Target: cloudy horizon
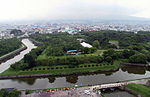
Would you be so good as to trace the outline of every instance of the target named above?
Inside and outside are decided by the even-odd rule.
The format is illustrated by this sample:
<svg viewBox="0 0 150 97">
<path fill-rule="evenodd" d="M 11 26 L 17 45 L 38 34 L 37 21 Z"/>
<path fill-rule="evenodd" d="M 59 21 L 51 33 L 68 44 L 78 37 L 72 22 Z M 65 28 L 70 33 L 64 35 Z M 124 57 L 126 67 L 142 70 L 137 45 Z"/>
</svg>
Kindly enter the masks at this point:
<svg viewBox="0 0 150 97">
<path fill-rule="evenodd" d="M 48 20 L 67 19 L 101 19 L 106 18 L 106 17 L 111 19 L 111 18 L 130 17 L 137 17 L 146 18 L 150 19 L 150 5 L 149 7 L 150 1 L 148 0 L 0 0 L 0 11 L 1 13 L 0 17 L 0 21 L 7 21 L 30 20 Z"/>
</svg>

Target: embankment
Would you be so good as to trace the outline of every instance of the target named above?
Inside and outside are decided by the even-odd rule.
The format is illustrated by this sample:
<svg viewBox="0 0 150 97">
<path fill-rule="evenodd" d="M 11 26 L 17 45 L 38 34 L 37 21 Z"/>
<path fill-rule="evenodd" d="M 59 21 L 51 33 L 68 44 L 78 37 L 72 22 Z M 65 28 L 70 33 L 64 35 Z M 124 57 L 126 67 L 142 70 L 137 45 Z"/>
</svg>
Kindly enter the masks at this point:
<svg viewBox="0 0 150 97">
<path fill-rule="evenodd" d="M 19 55 L 21 51 L 25 50 L 26 49 L 28 48 L 24 45 L 22 47 L 8 54 L 1 57 L 0 58 L 0 65 L 3 61 L 4 62 L 16 56 L 17 55 Z"/>
<path fill-rule="evenodd" d="M 124 65 L 133 66 L 139 66 L 146 67 L 148 65 L 146 64 L 142 64 L 130 63 L 120 62 L 120 65 Z"/>
<path fill-rule="evenodd" d="M 94 71 L 90 72 L 92 71 L 85 72 L 81 72 L 71 73 L 66 74 L 68 73 L 60 74 L 54 74 L 56 75 L 52 74 L 41 74 L 27 75 L 18 75 L 6 76 L 8 75 L 4 76 L 0 76 L 0 79 L 12 79 L 23 78 L 27 78 L 40 77 L 50 77 L 53 76 L 58 77 L 62 76 L 60 77 L 65 76 L 73 75 L 84 74 L 82 75 L 87 74 L 92 74 L 106 72 L 114 72 L 119 70 L 117 69 L 113 69 L 111 70 L 104 70 Z"/>
</svg>

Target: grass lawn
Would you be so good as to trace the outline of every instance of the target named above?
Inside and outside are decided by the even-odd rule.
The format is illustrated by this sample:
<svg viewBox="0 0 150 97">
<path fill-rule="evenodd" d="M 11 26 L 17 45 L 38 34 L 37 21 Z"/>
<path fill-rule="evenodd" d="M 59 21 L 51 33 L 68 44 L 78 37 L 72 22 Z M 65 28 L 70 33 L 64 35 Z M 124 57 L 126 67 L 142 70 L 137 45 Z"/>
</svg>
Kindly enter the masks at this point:
<svg viewBox="0 0 150 97">
<path fill-rule="evenodd" d="M 138 94 L 142 95 L 142 97 L 150 97 L 150 88 L 144 85 L 138 84 L 129 84 L 124 87 L 126 87 L 131 90 L 137 93 Z"/>
<path fill-rule="evenodd" d="M 119 42 L 116 40 L 110 40 L 109 43 L 112 44 L 116 45 L 118 49 L 119 47 Z"/>
<path fill-rule="evenodd" d="M 115 61 L 113 65 L 112 65 L 108 63 L 98 63 L 100 64 L 95 63 L 81 64 L 75 67 L 73 67 L 66 65 L 50 66 L 40 66 L 36 67 L 26 70 L 22 71 L 24 70 L 17 70 L 19 71 L 13 70 L 10 68 L 2 73 L 0 75 L 26 75 L 41 74 L 49 74 L 53 75 L 60 74 L 68 74 L 82 72 L 80 73 L 84 72 L 95 71 L 103 70 L 107 70 L 118 69 L 120 65 L 120 61 Z"/>
<path fill-rule="evenodd" d="M 88 54 L 91 55 L 96 55 L 94 56 L 102 55 L 104 51 L 107 51 L 105 50 L 98 50 L 92 54 Z"/>
</svg>

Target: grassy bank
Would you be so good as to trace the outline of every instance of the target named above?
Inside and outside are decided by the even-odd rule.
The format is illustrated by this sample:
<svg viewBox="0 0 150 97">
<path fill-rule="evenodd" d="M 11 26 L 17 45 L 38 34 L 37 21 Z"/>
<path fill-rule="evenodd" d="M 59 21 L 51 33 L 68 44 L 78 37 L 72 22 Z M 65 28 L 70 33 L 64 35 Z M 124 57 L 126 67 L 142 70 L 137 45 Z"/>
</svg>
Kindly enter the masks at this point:
<svg viewBox="0 0 150 97">
<path fill-rule="evenodd" d="M 138 84 L 129 84 L 125 86 L 127 88 L 133 91 L 138 94 L 142 95 L 142 97 L 150 97 L 150 88 L 144 85 Z"/>
<path fill-rule="evenodd" d="M 106 63 L 99 63 L 101 64 L 93 63 L 85 64 L 81 64 L 77 66 L 60 65 L 56 66 L 40 66 L 29 69 L 23 70 L 19 70 L 17 71 L 10 68 L 2 73 L 1 72 L 0 76 L 5 75 L 26 75 L 41 74 L 49 74 L 53 75 L 66 74 L 78 73 L 81 72 L 81 73 L 83 72 L 87 72 L 92 71 L 90 72 L 98 71 L 102 70 L 100 71 L 111 70 L 118 69 L 120 65 L 120 61 L 115 61 L 114 64 L 111 65 L 111 64 L 104 62 Z"/>
</svg>

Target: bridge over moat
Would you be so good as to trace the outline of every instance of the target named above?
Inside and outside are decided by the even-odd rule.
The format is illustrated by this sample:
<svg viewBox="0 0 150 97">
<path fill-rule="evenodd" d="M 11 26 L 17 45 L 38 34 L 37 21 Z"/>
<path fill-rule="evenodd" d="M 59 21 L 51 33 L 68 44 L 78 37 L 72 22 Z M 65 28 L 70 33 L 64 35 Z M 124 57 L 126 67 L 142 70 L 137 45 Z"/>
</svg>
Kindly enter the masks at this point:
<svg viewBox="0 0 150 97">
<path fill-rule="evenodd" d="M 94 90 L 100 90 L 105 91 L 107 89 L 113 90 L 118 87 L 120 87 L 124 85 L 127 85 L 129 83 L 127 82 L 123 82 L 121 83 L 116 83 L 106 84 L 94 86 L 91 87 L 91 91 Z"/>
<path fill-rule="evenodd" d="M 143 85 L 147 84 L 147 83 L 150 79 L 150 78 L 145 78 L 143 79 L 139 79 L 131 81 L 127 81 L 121 82 L 111 83 L 99 85 L 92 86 L 88 88 L 91 93 L 91 95 L 96 95 L 95 94 L 95 92 L 93 91 L 100 90 L 101 90 L 101 92 L 109 91 L 113 91 L 118 88 L 120 89 L 123 87 L 121 86 L 127 85 L 131 83 L 140 84 L 145 84 Z M 92 96 L 94 97 L 96 96 Z"/>
</svg>

